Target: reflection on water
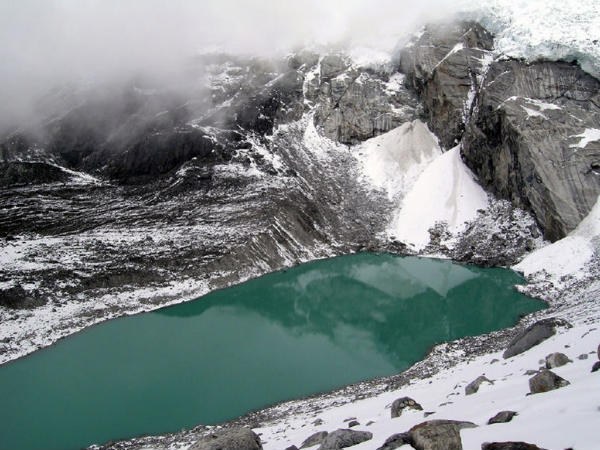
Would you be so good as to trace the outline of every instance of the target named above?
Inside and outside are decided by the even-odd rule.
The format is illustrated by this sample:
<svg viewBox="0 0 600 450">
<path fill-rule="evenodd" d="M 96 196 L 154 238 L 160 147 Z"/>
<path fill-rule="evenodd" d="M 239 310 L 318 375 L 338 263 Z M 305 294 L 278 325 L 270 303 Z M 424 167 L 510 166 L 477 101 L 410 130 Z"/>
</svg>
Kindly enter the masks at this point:
<svg viewBox="0 0 600 450">
<path fill-rule="evenodd" d="M 518 294 L 511 286 L 521 281 L 514 272 L 457 265 L 446 261 L 367 254 L 360 254 L 311 263 L 257 279 L 233 288 L 215 292 L 200 300 L 133 317 L 107 322 L 64 341 L 51 348 L 0 368 L 0 394 L 4 402 L 0 412 L 0 448 L 72 448 L 145 433 L 157 433 L 195 425 L 223 421 L 274 402 L 327 390 L 367 378 L 393 374 L 422 358 L 432 343 L 477 334 L 512 325 L 520 314 L 542 308 L 542 303 Z"/>
</svg>

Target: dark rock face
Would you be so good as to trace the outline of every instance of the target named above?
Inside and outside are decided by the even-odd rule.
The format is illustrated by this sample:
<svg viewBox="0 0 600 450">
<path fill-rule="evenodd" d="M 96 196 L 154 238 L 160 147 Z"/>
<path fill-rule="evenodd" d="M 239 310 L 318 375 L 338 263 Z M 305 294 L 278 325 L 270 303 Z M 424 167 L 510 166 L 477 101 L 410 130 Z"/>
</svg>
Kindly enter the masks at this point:
<svg viewBox="0 0 600 450">
<path fill-rule="evenodd" d="M 514 416 L 518 415 L 518 413 L 514 411 L 502 411 L 498 413 L 493 417 L 488 420 L 488 425 L 493 424 L 510 422 L 513 418 Z"/>
<path fill-rule="evenodd" d="M 5 289 L 0 289 L 0 306 L 2 306 L 13 309 L 31 309 L 46 304 L 46 299 L 37 297 L 33 297 L 26 292 L 23 287 L 18 284 Z"/>
<path fill-rule="evenodd" d="M 397 433 L 387 438 L 383 445 L 376 450 L 393 450 L 407 444 L 412 446 L 412 438 L 410 433 Z"/>
<path fill-rule="evenodd" d="M 423 410 L 421 405 L 411 398 L 407 397 L 404 397 L 397 399 L 392 403 L 391 408 L 391 418 L 400 417 L 404 409 L 408 408 L 418 410 Z"/>
<path fill-rule="evenodd" d="M 470 422 L 455 421 L 449 420 L 434 420 L 432 421 L 424 422 L 413 427 L 409 431 L 412 440 L 411 445 L 417 450 L 462 450 L 462 443 L 459 431 L 463 428 L 471 428 L 477 426 Z"/>
<path fill-rule="evenodd" d="M 535 445 L 523 442 L 495 442 L 493 443 L 486 443 L 482 444 L 482 450 L 545 450 Z"/>
<path fill-rule="evenodd" d="M 484 383 L 493 384 L 493 381 L 490 380 L 484 376 L 480 376 L 470 383 L 465 387 L 465 395 L 471 395 L 477 392 L 478 392 L 479 388 L 483 382 Z"/>
<path fill-rule="evenodd" d="M 559 352 L 556 352 L 546 356 L 545 361 L 546 368 L 549 369 L 562 366 L 572 361 L 564 354 Z"/>
<path fill-rule="evenodd" d="M 313 446 L 319 444 L 326 438 L 329 433 L 326 431 L 321 431 L 315 433 L 304 440 L 300 447 L 301 449 L 304 448 Z"/>
<path fill-rule="evenodd" d="M 480 183 L 499 197 L 511 200 L 513 204 L 533 212 L 546 238 L 553 241 L 565 237 L 591 210 L 600 192 L 600 177 L 596 174 L 600 159 L 600 142 L 583 140 L 585 130 L 597 128 L 600 121 L 600 82 L 573 64 L 547 61 L 528 63 L 518 60 L 502 60 L 492 64 L 477 95 L 474 109 L 462 141 L 462 158 L 479 178 Z"/>
<path fill-rule="evenodd" d="M 46 183 L 59 182 L 63 182 L 69 180 L 70 176 L 58 167 L 42 162 L 26 162 L 13 161 L 5 163 L 0 163 L 0 186 L 17 186 Z"/>
<path fill-rule="evenodd" d="M 214 433 L 201 439 L 195 444 L 190 447 L 190 450 L 262 450 L 262 445 L 260 439 L 256 434 L 249 429 L 245 428 L 234 428 L 215 433 Z"/>
<path fill-rule="evenodd" d="M 473 22 L 460 22 L 451 24 L 439 24 L 427 26 L 420 37 L 402 50 L 400 57 L 400 68 L 406 75 L 406 83 L 417 92 L 424 103 L 425 112 L 428 118 L 428 124 L 433 132 L 439 137 L 443 147 L 450 148 L 457 144 L 464 130 L 465 119 L 470 112 L 469 95 L 473 95 L 478 88 L 485 66 L 485 60 L 493 46 L 493 36 L 478 24 Z"/>
<path fill-rule="evenodd" d="M 534 323 L 514 338 L 509 345 L 503 354 L 505 359 L 524 352 L 552 336 L 556 333 L 556 328 L 560 326 L 569 328 L 572 326 L 569 323 L 561 319 L 553 318 L 548 318 Z"/>
<path fill-rule="evenodd" d="M 546 392 L 567 386 L 570 382 L 560 377 L 554 373 L 548 370 L 543 370 L 529 380 L 530 392 L 533 394 Z"/>
<path fill-rule="evenodd" d="M 358 431 L 347 429 L 339 429 L 333 432 L 332 432 L 323 440 L 319 450 L 335 450 L 353 446 L 371 439 L 373 437 L 372 433 L 363 431 Z"/>
</svg>

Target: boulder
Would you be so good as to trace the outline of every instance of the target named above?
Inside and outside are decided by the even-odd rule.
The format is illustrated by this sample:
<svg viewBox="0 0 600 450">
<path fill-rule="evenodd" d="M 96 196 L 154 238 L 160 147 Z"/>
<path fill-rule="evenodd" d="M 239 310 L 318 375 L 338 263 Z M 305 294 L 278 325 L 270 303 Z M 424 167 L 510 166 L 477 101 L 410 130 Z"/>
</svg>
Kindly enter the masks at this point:
<svg viewBox="0 0 600 450">
<path fill-rule="evenodd" d="M 460 436 L 460 430 L 464 428 L 471 428 L 477 426 L 470 422 L 446 420 L 432 420 L 414 426 L 409 431 L 412 441 L 412 446 L 417 450 L 462 450 L 462 442 Z"/>
<path fill-rule="evenodd" d="M 596 361 L 592 367 L 591 371 L 592 373 L 597 371 L 600 370 L 600 361 Z"/>
<path fill-rule="evenodd" d="M 477 392 L 481 384 L 485 382 L 491 384 L 494 382 L 490 380 L 484 376 L 480 376 L 470 383 L 465 387 L 465 395 L 469 395 L 473 394 Z"/>
<path fill-rule="evenodd" d="M 553 318 L 547 318 L 539 321 L 529 326 L 512 340 L 502 356 L 506 359 L 526 351 L 542 342 L 555 334 L 557 327 L 566 327 L 570 329 L 571 325 L 563 319 Z"/>
<path fill-rule="evenodd" d="M 373 437 L 372 433 L 364 431 L 358 431 L 347 429 L 339 429 L 330 433 L 329 433 L 327 437 L 323 440 L 319 450 L 335 450 L 343 448 L 350 447 L 371 439 Z"/>
<path fill-rule="evenodd" d="M 259 450 L 263 448 L 259 437 L 251 430 L 247 428 L 232 428 L 216 432 L 202 438 L 189 448 L 189 450 Z"/>
<path fill-rule="evenodd" d="M 300 450 L 294 445 L 288 447 L 284 450 Z"/>
<path fill-rule="evenodd" d="M 580 354 L 578 357 L 579 360 L 587 360 L 589 357 L 589 355 L 584 353 L 585 354 Z"/>
<path fill-rule="evenodd" d="M 547 369 L 550 369 L 562 366 L 572 361 L 564 354 L 559 352 L 555 352 L 546 356 L 545 361 L 545 365 Z"/>
<path fill-rule="evenodd" d="M 542 370 L 537 374 L 533 377 L 529 379 L 530 392 L 533 394 L 546 392 L 560 388 L 561 388 L 570 384 L 570 382 L 564 379 L 552 372 L 548 370 Z"/>
<path fill-rule="evenodd" d="M 502 411 L 498 413 L 493 417 L 488 420 L 488 425 L 491 424 L 503 423 L 510 422 L 514 416 L 518 415 L 518 413 L 514 411 Z"/>
<path fill-rule="evenodd" d="M 357 426 L 361 425 L 360 424 L 358 421 L 354 420 L 353 420 L 348 423 L 348 427 L 351 428 Z"/>
<path fill-rule="evenodd" d="M 307 438 L 303 441 L 300 447 L 301 449 L 304 448 L 314 446 L 318 444 L 321 444 L 324 439 L 326 438 L 329 433 L 326 431 L 321 431 L 313 434 Z"/>
<path fill-rule="evenodd" d="M 382 446 L 376 450 L 393 450 L 407 444 L 412 446 L 412 438 L 410 433 L 399 433 L 389 436 Z"/>
<path fill-rule="evenodd" d="M 495 442 L 491 443 L 482 443 L 482 450 L 545 450 L 535 445 L 523 442 Z"/>
<path fill-rule="evenodd" d="M 498 197 L 509 200 L 516 206 L 532 212 L 546 239 L 556 241 L 574 229 L 591 210 L 600 192 L 600 159 L 600 140 L 585 139 L 590 130 L 597 129 L 600 122 L 600 81 L 583 71 L 578 65 L 559 61 L 540 61 L 530 62 L 514 59 L 503 59 L 491 63 L 475 99 L 475 103 L 461 142 L 461 154 L 465 163 L 476 174 L 481 185 Z"/>
<path fill-rule="evenodd" d="M 407 397 L 404 397 L 397 399 L 392 403 L 391 408 L 391 418 L 400 417 L 404 409 L 408 408 L 416 410 L 423 410 L 421 405 L 411 398 Z"/>
</svg>

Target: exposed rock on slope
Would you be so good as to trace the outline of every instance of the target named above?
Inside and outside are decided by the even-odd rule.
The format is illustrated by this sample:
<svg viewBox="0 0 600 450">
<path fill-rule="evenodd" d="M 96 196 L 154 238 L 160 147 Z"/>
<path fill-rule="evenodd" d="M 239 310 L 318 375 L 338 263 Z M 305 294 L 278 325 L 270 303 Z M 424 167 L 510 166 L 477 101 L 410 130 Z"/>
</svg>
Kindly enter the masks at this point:
<svg viewBox="0 0 600 450">
<path fill-rule="evenodd" d="M 449 149 L 458 143 L 464 130 L 465 117 L 469 114 L 470 105 L 467 101 L 479 87 L 479 81 L 486 68 L 487 61 L 491 60 L 493 41 L 491 34 L 478 24 L 473 22 L 461 22 L 450 24 L 439 24 L 427 26 L 421 35 L 402 50 L 400 56 L 400 68 L 406 75 L 406 83 L 415 90 L 423 101 L 430 128 L 440 139 L 442 146 Z"/>
<path fill-rule="evenodd" d="M 548 239 L 555 240 L 562 238 L 570 231 L 590 212 L 600 191 L 600 82 L 584 72 L 576 65 L 559 62 L 537 62 L 529 64 L 521 60 L 496 61 L 489 68 L 482 87 L 477 95 L 475 108 L 463 139 L 462 154 L 467 165 L 477 174 L 482 185 L 501 197 L 510 199 L 515 205 L 532 211 Z"/>
</svg>

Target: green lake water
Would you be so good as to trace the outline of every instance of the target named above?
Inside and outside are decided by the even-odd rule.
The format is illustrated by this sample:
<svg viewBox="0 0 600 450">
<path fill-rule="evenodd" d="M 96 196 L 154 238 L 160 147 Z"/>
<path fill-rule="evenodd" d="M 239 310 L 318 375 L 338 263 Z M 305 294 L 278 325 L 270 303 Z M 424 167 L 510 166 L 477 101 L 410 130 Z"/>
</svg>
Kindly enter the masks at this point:
<svg viewBox="0 0 600 450">
<path fill-rule="evenodd" d="M 362 253 L 306 264 L 207 295 L 198 300 L 131 317 L 112 320 L 90 328 L 39 352 L 0 367 L 0 449 L 71 449 L 144 434 L 154 434 L 224 421 L 273 403 L 328 390 L 365 379 L 397 373 L 422 358 L 434 343 L 512 326 L 521 314 L 543 309 L 544 303 L 517 293 L 512 286 L 523 281 L 516 273 L 501 269 L 484 269 L 438 260 Z"/>
</svg>

